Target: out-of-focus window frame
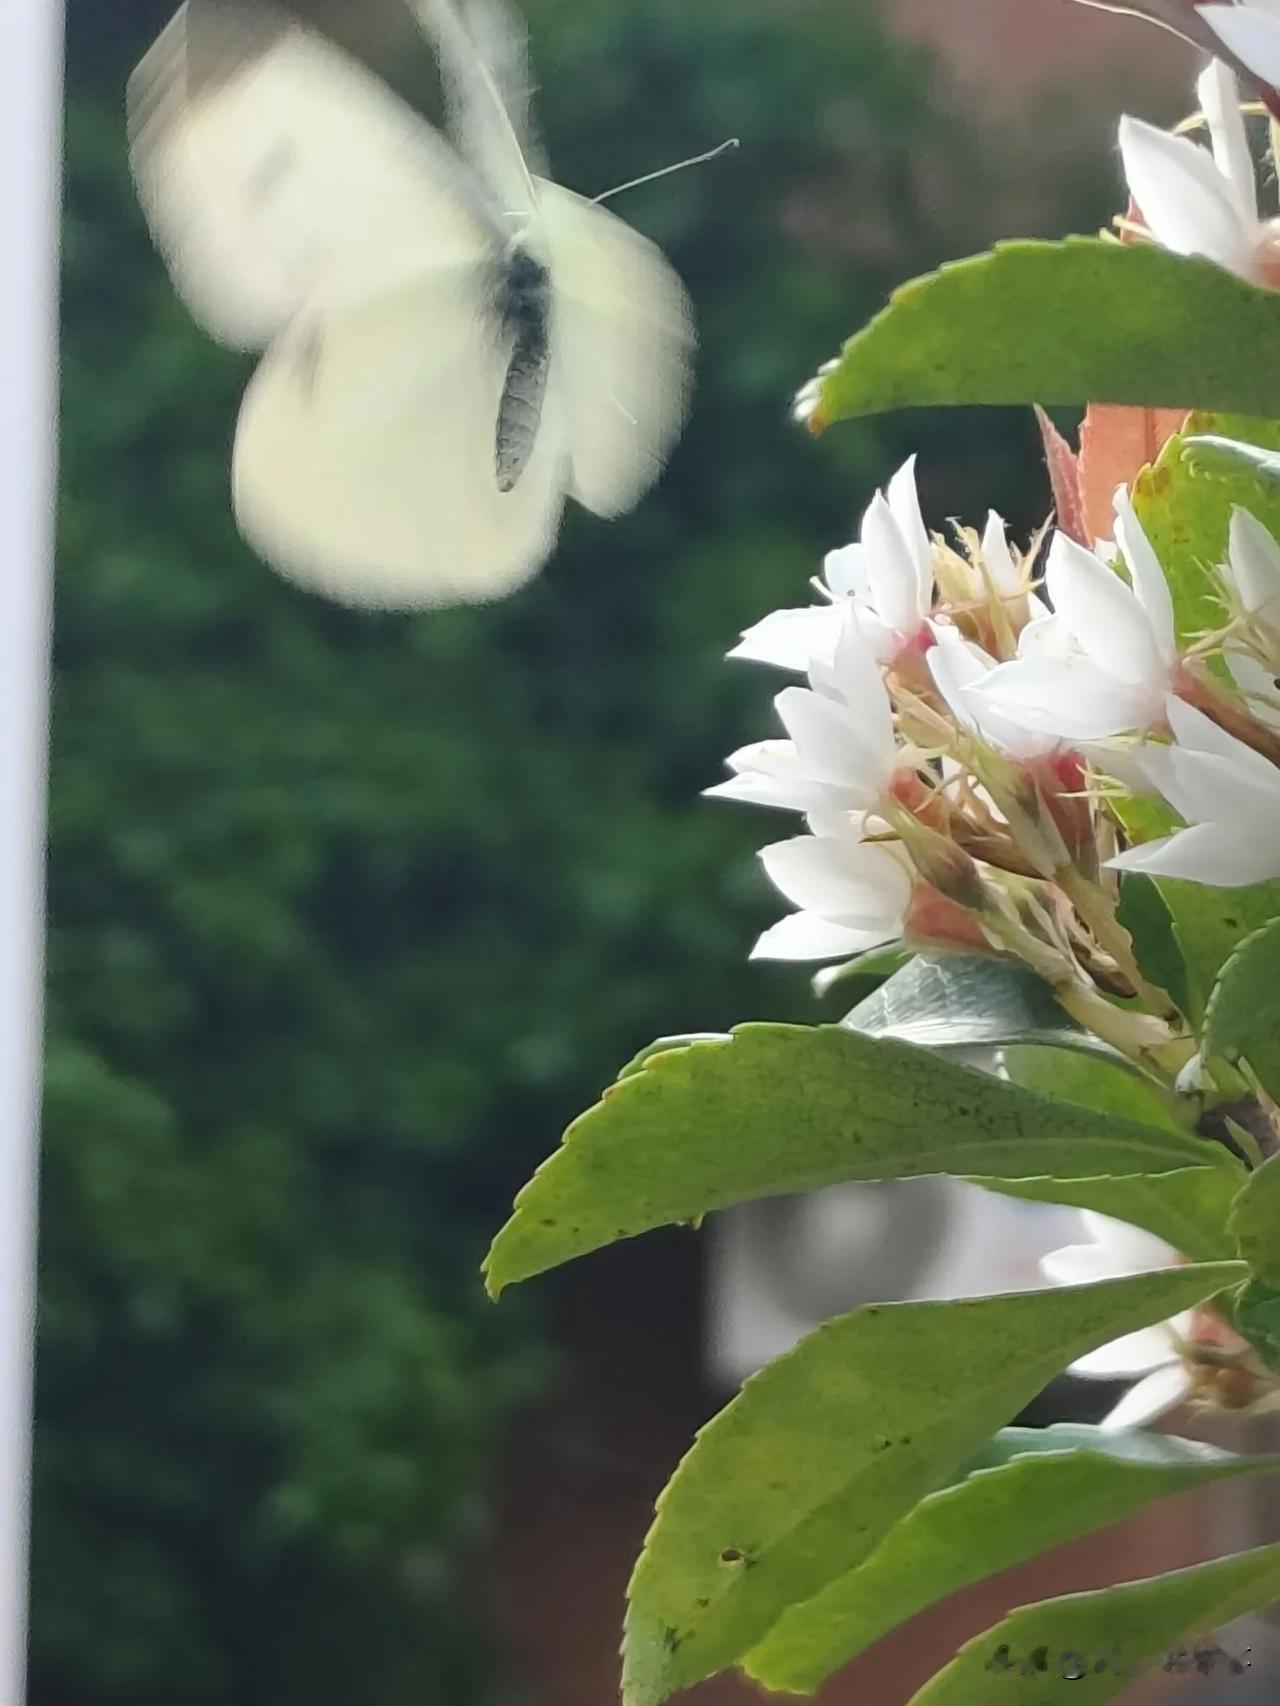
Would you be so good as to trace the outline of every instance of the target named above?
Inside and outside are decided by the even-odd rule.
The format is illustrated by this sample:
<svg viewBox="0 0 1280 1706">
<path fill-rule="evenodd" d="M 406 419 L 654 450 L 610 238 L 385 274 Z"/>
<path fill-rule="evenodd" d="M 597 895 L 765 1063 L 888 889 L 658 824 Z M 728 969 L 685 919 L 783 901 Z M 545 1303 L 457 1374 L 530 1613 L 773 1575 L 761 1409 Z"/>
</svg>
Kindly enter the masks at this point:
<svg viewBox="0 0 1280 1706">
<path fill-rule="evenodd" d="M 0 900 L 0 1706 L 17 1706 L 24 1699 L 37 1124 L 43 968 L 43 883 L 51 570 L 55 477 L 56 372 L 63 0 L 6 0 L 0 11 L 0 235 L 5 261 L 0 273 L 0 589 Z"/>
</svg>

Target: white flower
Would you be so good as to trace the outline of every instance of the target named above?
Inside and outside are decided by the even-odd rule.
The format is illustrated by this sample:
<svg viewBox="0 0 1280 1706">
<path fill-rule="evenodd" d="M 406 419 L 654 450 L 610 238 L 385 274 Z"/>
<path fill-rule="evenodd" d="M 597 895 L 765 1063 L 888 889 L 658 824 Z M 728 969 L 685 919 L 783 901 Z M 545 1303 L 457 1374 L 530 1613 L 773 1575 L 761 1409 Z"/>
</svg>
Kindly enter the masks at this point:
<svg viewBox="0 0 1280 1706">
<path fill-rule="evenodd" d="M 1246 614 L 1280 631 L 1280 546 L 1266 528 L 1249 511 L 1237 506 L 1233 509 L 1229 533 L 1229 555 L 1224 567 L 1224 575 L 1240 606 Z"/>
<path fill-rule="evenodd" d="M 752 958 L 812 960 L 848 957 L 900 936 L 912 890 L 912 876 L 907 860 L 898 847 L 858 841 L 856 827 L 850 826 L 841 834 L 803 836 L 764 848 L 760 855 L 767 874 L 783 895 L 801 909 L 764 932 L 753 949 Z"/>
<path fill-rule="evenodd" d="M 1141 1329 L 1093 1350 L 1069 1366 L 1071 1374 L 1090 1379 L 1134 1378 L 1138 1382 L 1100 1424 L 1106 1432 L 1145 1426 L 1181 1403 L 1191 1392 L 1195 1381 L 1190 1365 L 1183 1359 L 1182 1348 L 1191 1339 L 1194 1315 L 1189 1311 L 1160 1324 Z M 1068 1246 L 1041 1258 L 1042 1272 L 1056 1285 L 1075 1285 L 1129 1276 L 1178 1264 L 1178 1253 L 1152 1234 L 1092 1211 L 1084 1211 L 1083 1216 L 1093 1240 L 1090 1244 Z"/>
<path fill-rule="evenodd" d="M 787 687 L 773 701 L 788 738 L 757 743 L 735 752 L 727 762 L 735 773 L 730 780 L 706 790 L 708 795 L 810 813 L 864 813 L 873 810 L 888 788 L 899 762 L 891 705 L 879 667 L 851 607 L 838 610 L 840 628 L 832 660 L 810 659 L 810 688 Z"/>
<path fill-rule="evenodd" d="M 1277 671 L 1280 667 L 1280 547 L 1267 529 L 1245 509 L 1235 507 L 1230 526 L 1228 559 L 1222 566 L 1222 574 L 1236 611 L 1247 619 L 1247 632 L 1242 641 L 1229 641 L 1224 656 L 1235 683 L 1249 701 L 1250 713 L 1273 729 L 1280 729 L 1280 687 L 1277 683 Z"/>
<path fill-rule="evenodd" d="M 1115 496 L 1117 541 L 1130 576 L 1129 585 L 1102 560 L 1059 531 L 1050 549 L 1045 583 L 1055 613 L 1030 623 L 1019 638 L 1019 658 L 994 669 L 986 680 L 968 690 L 979 719 L 996 713 L 1027 730 L 1076 743 L 1147 728 L 1161 720 L 1178 661 L 1172 601 L 1160 564 L 1134 513 L 1126 490 L 1120 487 Z"/>
<path fill-rule="evenodd" d="M 1210 134 L 1211 153 L 1186 137 L 1174 135 L 1126 115 L 1120 122 L 1120 147 L 1129 189 L 1148 231 L 1157 243 L 1177 254 L 1203 256 L 1251 283 L 1266 283 L 1274 227 L 1259 217 L 1256 178 L 1239 107 L 1239 91 L 1233 74 L 1215 59 L 1201 77 L 1196 88 Z M 1199 11 L 1242 60 L 1248 57 L 1231 38 L 1250 9 L 1212 6 Z M 1270 21 L 1280 42 L 1280 24 Z M 1228 24 L 1214 14 L 1226 14 L 1232 21 Z"/>
<path fill-rule="evenodd" d="M 787 687 L 774 700 L 788 739 L 762 742 L 737 752 L 728 760 L 734 776 L 706 793 L 806 813 L 814 833 L 764 848 L 760 854 L 767 874 L 783 895 L 801 910 L 763 933 L 751 957 L 809 961 L 848 956 L 900 936 L 913 885 L 910 865 L 900 848 L 861 840 L 869 818 L 883 802 L 901 764 L 890 701 L 880 668 L 853 607 L 841 608 L 839 636 L 830 661 L 810 660 L 810 687 Z"/>
<path fill-rule="evenodd" d="M 982 703 L 972 691 L 983 683 L 998 666 L 988 654 L 949 624 L 934 623 L 930 625 L 935 643 L 925 658 L 936 688 L 957 722 L 989 745 L 1017 760 L 1029 760 L 1047 755 L 1061 745 L 1056 737 L 1031 728 L 1002 711 L 997 704 Z"/>
<path fill-rule="evenodd" d="M 747 631 L 729 656 L 807 673 L 812 659 L 830 661 L 841 633 L 845 614 L 852 603 L 878 659 L 885 664 L 918 639 L 932 605 L 934 579 L 932 546 L 921 515 L 912 456 L 897 472 L 884 493 L 877 492 L 864 516 L 859 541 L 828 554 L 823 567 L 827 604 L 775 611 Z"/>
<path fill-rule="evenodd" d="M 1280 876 L 1280 769 L 1188 704 L 1171 696 L 1167 705 L 1167 720 L 1178 744 L 1147 747 L 1132 755 L 1148 782 L 1163 795 L 1190 827 L 1134 848 L 1107 861 L 1113 868 L 1184 879 L 1221 887 L 1240 887 Z"/>
</svg>

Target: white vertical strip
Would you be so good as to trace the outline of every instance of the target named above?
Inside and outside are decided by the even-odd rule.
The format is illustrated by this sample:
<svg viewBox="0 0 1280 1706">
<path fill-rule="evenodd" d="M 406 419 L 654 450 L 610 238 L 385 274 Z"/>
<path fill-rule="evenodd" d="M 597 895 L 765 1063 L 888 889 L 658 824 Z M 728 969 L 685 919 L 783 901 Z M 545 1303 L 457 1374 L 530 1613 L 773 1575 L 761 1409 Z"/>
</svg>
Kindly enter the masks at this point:
<svg viewBox="0 0 1280 1706">
<path fill-rule="evenodd" d="M 62 87 L 62 0 L 0 0 L 0 395 L 0 1706 L 18 1706 L 24 1700 L 36 1203 L 36 1168 L 43 969 L 43 885 L 51 565 L 55 471 L 57 255 Z"/>
</svg>

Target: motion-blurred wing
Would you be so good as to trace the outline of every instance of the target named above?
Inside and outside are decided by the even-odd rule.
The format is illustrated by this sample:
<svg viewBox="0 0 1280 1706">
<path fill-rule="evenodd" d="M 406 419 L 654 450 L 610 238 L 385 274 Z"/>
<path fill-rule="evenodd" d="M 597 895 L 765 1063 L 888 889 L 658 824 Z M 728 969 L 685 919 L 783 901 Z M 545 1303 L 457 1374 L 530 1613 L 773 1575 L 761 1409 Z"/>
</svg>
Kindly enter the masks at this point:
<svg viewBox="0 0 1280 1706">
<path fill-rule="evenodd" d="M 188 0 L 142 61 L 128 86 L 131 160 L 143 208 L 176 284 L 194 314 L 212 335 L 236 347 L 261 348 L 310 300 L 360 296 L 419 267 L 481 257 L 496 241 L 496 216 L 453 151 L 380 81 L 335 46 L 265 0 Z"/>
<path fill-rule="evenodd" d="M 423 28 L 435 48 L 440 67 L 451 133 L 463 155 L 489 188 L 506 218 L 511 233 L 531 214 L 535 201 L 535 183 L 531 174 L 530 85 L 526 36 L 522 22 L 503 0 L 468 0 L 460 7 L 452 0 L 414 0 Z"/>
<path fill-rule="evenodd" d="M 539 217 L 550 254 L 553 291 L 551 342 L 554 384 L 563 409 L 571 470 L 569 492 L 587 508 L 603 517 L 629 510 L 656 479 L 679 434 L 687 409 L 694 334 L 688 298 L 677 276 L 657 247 L 603 208 L 551 183 L 538 183 Z"/>
<path fill-rule="evenodd" d="M 236 516 L 248 540 L 285 576 L 348 604 L 405 609 L 489 600 L 511 591 L 535 573 L 552 549 L 562 506 L 565 476 L 563 424 L 555 400 L 549 399 L 534 451 L 514 491 L 500 494 L 495 480 L 494 433 L 507 360 L 470 272 L 453 277 L 437 275 L 329 318 L 305 314 L 274 343 L 245 395 L 235 446 L 233 485 Z"/>
</svg>

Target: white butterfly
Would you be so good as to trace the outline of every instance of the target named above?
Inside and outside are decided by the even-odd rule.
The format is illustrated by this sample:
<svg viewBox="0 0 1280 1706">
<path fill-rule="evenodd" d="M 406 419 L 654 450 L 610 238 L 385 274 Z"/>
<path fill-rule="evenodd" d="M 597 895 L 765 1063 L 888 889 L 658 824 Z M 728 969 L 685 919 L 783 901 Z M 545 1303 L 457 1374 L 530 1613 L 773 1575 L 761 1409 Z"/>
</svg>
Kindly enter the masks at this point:
<svg viewBox="0 0 1280 1706">
<path fill-rule="evenodd" d="M 267 350 L 243 398 L 233 454 L 233 502 L 241 532 L 271 565 L 292 579 L 348 604 L 406 608 L 495 599 L 534 575 L 553 548 L 566 495 L 603 517 L 630 509 L 656 478 L 684 420 L 693 334 L 685 291 L 658 249 L 603 208 L 532 172 L 521 39 L 497 0 L 413 0 L 439 61 L 455 148 L 359 63 L 268 0 L 189 0 L 136 69 L 129 86 L 131 158 L 141 203 L 178 289 L 203 327 L 232 347 Z"/>
</svg>

